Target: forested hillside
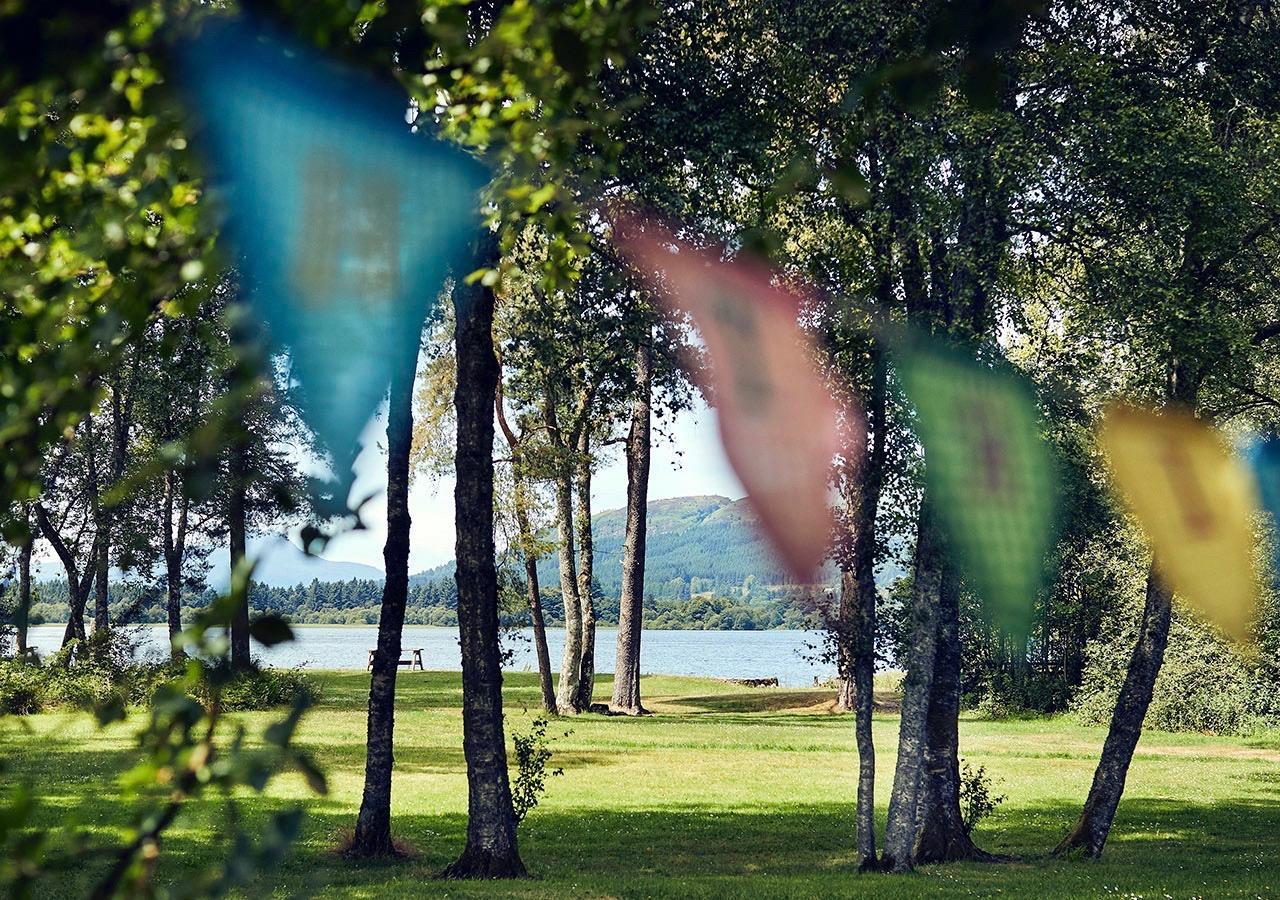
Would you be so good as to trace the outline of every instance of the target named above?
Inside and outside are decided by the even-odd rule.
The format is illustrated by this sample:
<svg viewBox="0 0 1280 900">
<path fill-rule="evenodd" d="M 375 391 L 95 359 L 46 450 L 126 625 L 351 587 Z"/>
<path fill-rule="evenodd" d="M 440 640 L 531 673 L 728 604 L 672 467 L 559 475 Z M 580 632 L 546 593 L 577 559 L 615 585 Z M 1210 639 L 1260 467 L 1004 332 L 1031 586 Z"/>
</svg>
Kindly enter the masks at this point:
<svg viewBox="0 0 1280 900">
<path fill-rule="evenodd" d="M 728 593 L 737 590 L 775 592 L 785 589 L 790 579 L 760 534 L 756 521 L 745 499 L 733 500 L 715 494 L 654 500 L 648 503 L 648 529 L 646 547 L 646 594 L 655 598 L 686 599 L 701 592 Z M 616 599 L 620 592 L 622 551 L 625 526 L 625 509 L 604 510 L 593 517 L 595 578 L 603 597 Z M 538 574 L 543 587 L 557 584 L 558 572 L 555 557 L 547 556 L 539 561 Z M 453 562 L 411 576 L 411 584 L 452 577 Z M 877 581 L 888 585 L 903 572 L 892 560 L 884 566 Z M 824 581 L 833 582 L 836 576 L 833 565 L 823 571 Z"/>
</svg>

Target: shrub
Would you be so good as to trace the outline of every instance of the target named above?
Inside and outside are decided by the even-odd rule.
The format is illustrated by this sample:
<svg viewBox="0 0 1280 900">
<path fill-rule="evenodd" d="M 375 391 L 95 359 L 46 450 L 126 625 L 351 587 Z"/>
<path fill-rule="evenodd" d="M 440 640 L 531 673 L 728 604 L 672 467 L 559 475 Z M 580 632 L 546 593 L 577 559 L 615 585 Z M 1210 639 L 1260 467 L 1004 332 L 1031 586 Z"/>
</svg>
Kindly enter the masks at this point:
<svg viewBox="0 0 1280 900">
<path fill-rule="evenodd" d="M 1168 646 L 1145 722 L 1147 727 L 1169 731 L 1188 731 L 1212 734 L 1243 734 L 1280 721 L 1276 674 L 1259 663 L 1248 662 L 1212 630 L 1175 608 Z M 1076 716 L 1086 724 L 1108 724 L 1127 669 L 1140 616 L 1131 608 L 1089 646 L 1084 676 L 1072 707 Z"/>
<path fill-rule="evenodd" d="M 526 815 L 537 806 L 541 796 L 545 791 L 545 782 L 548 774 L 554 776 L 563 774 L 563 769 L 555 768 L 548 773 L 547 766 L 552 754 L 546 733 L 549 723 L 545 717 L 535 717 L 527 734 L 513 733 L 514 754 L 517 768 L 516 776 L 512 781 L 512 800 L 517 823 L 522 822 Z"/>
<path fill-rule="evenodd" d="M 222 691 L 223 709 L 229 711 L 243 711 L 262 710 L 291 706 L 300 701 L 306 705 L 313 705 L 321 699 L 318 686 L 299 669 L 255 669 L 233 675 L 224 685 Z M 207 702 L 208 697 L 200 697 L 202 701 Z"/>
<path fill-rule="evenodd" d="M 9 715 L 27 715 L 41 712 L 46 706 L 44 683 L 40 668 L 15 661 L 0 661 L 0 714 Z"/>
<path fill-rule="evenodd" d="M 962 759 L 962 766 L 960 774 L 960 802 L 963 822 L 966 833 L 971 833 L 979 822 L 993 813 L 997 807 L 1007 799 L 1004 795 L 994 796 L 991 791 L 992 780 L 983 766 L 973 769 Z"/>
</svg>

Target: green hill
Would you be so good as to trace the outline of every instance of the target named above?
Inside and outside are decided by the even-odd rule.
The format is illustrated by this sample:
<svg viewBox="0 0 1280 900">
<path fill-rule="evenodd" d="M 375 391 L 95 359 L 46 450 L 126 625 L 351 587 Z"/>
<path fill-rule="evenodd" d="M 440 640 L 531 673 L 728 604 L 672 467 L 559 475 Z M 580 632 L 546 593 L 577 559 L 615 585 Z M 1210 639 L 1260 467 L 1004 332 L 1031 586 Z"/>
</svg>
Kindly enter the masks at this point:
<svg viewBox="0 0 1280 900">
<path fill-rule="evenodd" d="M 648 506 L 648 528 L 646 548 L 646 592 L 661 597 L 675 597 L 708 591 L 722 592 L 750 580 L 762 587 L 786 584 L 791 579 L 768 547 L 745 500 L 733 500 L 720 496 L 694 496 L 651 501 Z M 601 511 L 592 522 L 595 541 L 595 575 L 605 596 L 615 596 L 620 592 L 622 551 L 625 531 L 625 509 Z M 559 578 L 554 557 L 540 564 L 540 577 L 554 579 Z"/>
<path fill-rule="evenodd" d="M 649 501 L 648 508 L 648 529 L 646 551 L 646 594 L 659 598 L 683 598 L 703 592 L 723 593 L 742 586 L 749 578 L 758 590 L 785 586 L 791 580 L 760 534 L 755 518 L 745 499 L 733 500 L 719 495 L 701 495 Z M 595 577 L 605 597 L 615 597 L 620 593 L 622 549 L 625 531 L 625 509 L 612 509 L 596 514 L 592 523 L 595 542 Z M 544 588 L 555 588 L 559 577 L 554 554 L 541 560 L 538 573 Z M 410 582 L 419 583 L 452 576 L 453 562 L 415 575 Z M 834 580 L 834 571 L 830 566 L 824 574 Z"/>
</svg>

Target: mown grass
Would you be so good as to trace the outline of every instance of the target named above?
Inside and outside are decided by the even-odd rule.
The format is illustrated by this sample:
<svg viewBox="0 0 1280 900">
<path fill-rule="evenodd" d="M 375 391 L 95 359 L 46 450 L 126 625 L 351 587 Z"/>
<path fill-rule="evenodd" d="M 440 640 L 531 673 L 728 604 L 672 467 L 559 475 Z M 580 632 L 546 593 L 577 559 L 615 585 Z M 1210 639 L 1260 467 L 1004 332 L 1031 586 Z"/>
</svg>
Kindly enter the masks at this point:
<svg viewBox="0 0 1280 900">
<path fill-rule="evenodd" d="M 656 714 L 639 720 L 589 715 L 555 722 L 555 765 L 565 768 L 521 829 L 521 853 L 534 878 L 518 883 L 455 883 L 430 880 L 462 848 L 466 800 L 457 673 L 401 673 L 396 728 L 395 829 L 414 855 L 396 864 L 350 864 L 333 851 L 354 821 L 362 783 L 366 674 L 321 673 L 325 701 L 307 716 L 300 735 L 330 776 L 330 794 L 316 799 L 296 774 L 284 775 L 246 805 L 255 819 L 299 801 L 307 807 L 306 829 L 286 864 L 252 885 L 251 896 L 398 897 L 430 895 L 468 897 L 920 896 L 1095 897 L 1280 897 L 1280 734 L 1235 739 L 1151 733 L 1143 737 L 1104 861 L 1056 860 L 1046 855 L 1078 812 L 1105 732 L 1061 719 L 997 722 L 967 718 L 962 724 L 962 756 L 987 770 L 1007 800 L 976 834 L 984 848 L 1018 857 L 1016 863 L 927 866 L 911 876 L 858 875 L 851 850 L 856 769 L 851 717 L 830 714 L 830 691 L 744 688 L 703 679 L 654 677 L 644 679 L 646 701 Z M 111 846 L 130 818 L 114 778 L 136 758 L 129 721 L 100 732 L 85 715 L 47 714 L 30 718 L 31 731 L 7 730 L 0 751 L 14 763 L 13 776 L 31 781 L 42 796 L 40 825 L 78 821 L 94 848 Z M 180 884 L 184 871 L 217 862 L 224 807 L 212 800 L 187 810 L 166 838 L 158 879 Z M 107 863 L 101 854 L 48 874 L 36 896 L 82 896 Z M 505 691 L 510 730 L 524 731 L 538 709 L 535 677 L 511 673 Z M 881 823 L 890 785 L 898 719 L 889 711 L 876 720 Z M 241 717 L 257 732 L 271 716 L 264 713 Z M 598 698 L 610 690 L 606 676 L 598 683 Z"/>
</svg>

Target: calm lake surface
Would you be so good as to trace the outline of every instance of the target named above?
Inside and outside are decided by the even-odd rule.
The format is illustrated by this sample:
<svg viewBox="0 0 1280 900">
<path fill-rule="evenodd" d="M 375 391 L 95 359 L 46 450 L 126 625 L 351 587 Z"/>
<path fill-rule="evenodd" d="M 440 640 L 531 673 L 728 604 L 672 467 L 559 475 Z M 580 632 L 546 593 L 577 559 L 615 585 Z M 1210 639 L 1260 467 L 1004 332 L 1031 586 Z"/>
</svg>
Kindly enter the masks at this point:
<svg viewBox="0 0 1280 900">
<path fill-rule="evenodd" d="M 645 630 L 642 639 L 642 671 L 646 674 L 674 674 L 729 678 L 778 678 L 782 686 L 812 686 L 814 677 L 824 680 L 834 675 L 834 666 L 813 663 L 810 659 L 823 640 L 821 631 L 713 631 Z M 265 666 L 327 669 L 365 669 L 367 651 L 376 644 L 376 626 L 303 626 L 294 627 L 296 640 L 270 649 L 253 644 L 254 656 Z M 422 649 L 426 669 L 460 670 L 460 656 L 456 628 L 405 626 L 402 647 Z M 503 646 L 515 652 L 509 671 L 537 671 L 531 629 L 503 633 Z M 614 669 L 616 628 L 598 628 L 595 657 L 597 671 L 611 673 Z M 167 652 L 167 631 L 165 625 L 146 625 L 135 628 L 143 653 L 156 654 Z M 44 654 L 59 648 L 64 625 L 43 625 L 30 628 L 29 642 Z M 553 668 L 558 668 L 564 637 L 564 629 L 547 629 Z"/>
</svg>

